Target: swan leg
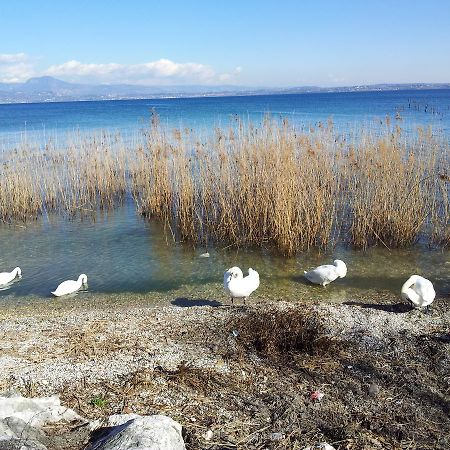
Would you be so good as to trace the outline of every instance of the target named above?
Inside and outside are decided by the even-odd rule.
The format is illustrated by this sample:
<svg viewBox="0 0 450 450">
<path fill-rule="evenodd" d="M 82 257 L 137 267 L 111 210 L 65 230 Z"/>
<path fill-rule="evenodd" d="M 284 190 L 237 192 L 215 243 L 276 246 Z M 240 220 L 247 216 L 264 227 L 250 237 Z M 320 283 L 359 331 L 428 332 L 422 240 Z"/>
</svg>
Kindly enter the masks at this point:
<svg viewBox="0 0 450 450">
<path fill-rule="evenodd" d="M 432 309 L 430 305 L 427 305 L 425 308 L 425 314 L 430 315 L 432 315 Z"/>
<path fill-rule="evenodd" d="M 231 297 L 231 304 L 234 305 L 234 299 L 235 298 Z"/>
</svg>

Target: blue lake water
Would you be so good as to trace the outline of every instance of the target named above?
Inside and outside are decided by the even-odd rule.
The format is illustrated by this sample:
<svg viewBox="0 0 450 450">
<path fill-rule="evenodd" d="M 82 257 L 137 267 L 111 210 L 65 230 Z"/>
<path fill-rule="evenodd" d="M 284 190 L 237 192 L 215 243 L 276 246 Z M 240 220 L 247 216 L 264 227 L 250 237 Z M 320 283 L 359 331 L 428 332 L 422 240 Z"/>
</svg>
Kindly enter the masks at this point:
<svg viewBox="0 0 450 450">
<path fill-rule="evenodd" d="M 59 217 L 46 217 L 27 224 L 0 224 L 0 272 L 21 266 L 23 279 L 0 291 L 0 303 L 30 298 L 50 301 L 50 292 L 64 279 L 76 279 L 81 272 L 88 274 L 89 290 L 78 295 L 88 298 L 111 293 L 165 293 L 169 296 L 183 296 L 183 291 L 196 292 L 210 300 L 226 301 L 221 287 L 223 271 L 231 266 L 252 267 L 261 273 L 261 286 L 256 296 L 277 299 L 283 298 L 339 301 L 386 295 L 397 298 L 402 283 L 414 272 L 433 280 L 439 297 L 448 297 L 450 290 L 450 256 L 448 250 L 433 251 L 423 247 L 391 251 L 384 248 L 375 248 L 366 252 L 344 248 L 338 248 L 325 253 L 314 251 L 291 258 L 278 257 L 265 250 L 208 249 L 211 258 L 198 257 L 205 249 L 195 249 L 191 246 L 172 242 L 157 223 L 146 221 L 138 216 L 131 200 L 116 210 L 97 216 L 96 220 L 69 221 Z M 259 123 L 266 113 L 286 117 L 299 127 L 312 125 L 332 119 L 336 127 L 345 132 L 357 132 L 361 129 L 384 127 L 386 115 L 407 131 L 430 125 L 445 136 L 450 136 L 450 90 L 430 90 L 426 91 L 407 91 L 259 96 L 60 103 L 0 105 L 0 149 L 10 148 L 22 140 L 42 143 L 49 139 L 64 139 L 67 134 L 78 130 L 88 134 L 106 130 L 132 137 L 148 125 L 152 108 L 159 114 L 162 123 L 170 127 L 191 128 L 208 134 L 216 126 L 228 126 L 237 117 Z M 344 259 L 349 267 L 348 276 L 324 289 L 310 285 L 301 278 L 303 271 L 336 258 Z"/>
<path fill-rule="evenodd" d="M 118 131 L 124 136 L 133 136 L 148 125 L 152 108 L 158 113 L 163 124 L 171 128 L 192 128 L 205 133 L 217 126 L 228 126 L 237 117 L 259 123 L 267 112 L 275 117 L 284 116 L 297 125 L 312 126 L 331 118 L 338 129 L 347 132 L 358 131 L 361 127 L 375 129 L 389 115 L 393 121 L 397 113 L 403 118 L 397 123 L 407 131 L 420 126 L 432 125 L 435 130 L 450 135 L 450 90 L 392 91 L 250 96 L 160 99 L 22 104 L 0 104 L 0 148 L 8 147 L 24 139 L 41 143 L 49 139 L 63 139 L 67 133 L 78 131 L 90 133 L 101 130 Z"/>
</svg>

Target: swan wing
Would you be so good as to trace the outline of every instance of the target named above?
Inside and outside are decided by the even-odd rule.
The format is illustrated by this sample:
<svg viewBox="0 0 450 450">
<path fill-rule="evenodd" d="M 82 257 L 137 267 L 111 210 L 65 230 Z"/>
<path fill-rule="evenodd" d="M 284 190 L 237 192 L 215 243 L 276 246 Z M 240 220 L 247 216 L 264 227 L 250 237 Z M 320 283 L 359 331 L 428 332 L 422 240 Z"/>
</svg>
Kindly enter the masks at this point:
<svg viewBox="0 0 450 450">
<path fill-rule="evenodd" d="M 10 272 L 4 272 L 0 273 L 0 285 L 4 285 L 7 284 L 13 280 L 14 278 Z"/>
<path fill-rule="evenodd" d="M 256 271 L 251 269 L 250 271 L 249 269 L 249 275 L 243 278 L 242 283 L 242 288 L 245 293 L 246 293 L 246 297 L 248 296 L 258 288 L 260 284 L 260 280 L 259 275 Z"/>
<path fill-rule="evenodd" d="M 414 285 L 414 290 L 420 298 L 421 302 L 421 306 L 427 306 L 433 302 L 436 295 L 433 285 L 430 281 L 422 277 L 418 278 Z"/>
<path fill-rule="evenodd" d="M 228 291 L 232 297 L 237 298 L 247 297 L 259 287 L 259 278 L 251 277 L 248 276 L 242 279 L 232 279 L 228 285 Z"/>
<path fill-rule="evenodd" d="M 333 265 L 323 265 L 305 273 L 304 276 L 311 282 L 317 284 L 328 284 L 338 278 L 338 274 L 336 272 L 336 267 Z"/>
<path fill-rule="evenodd" d="M 58 296 L 66 295 L 75 292 L 81 287 L 79 283 L 77 281 L 71 280 L 67 280 L 58 285 L 58 286 L 55 291 L 52 292 L 53 295 Z"/>
</svg>

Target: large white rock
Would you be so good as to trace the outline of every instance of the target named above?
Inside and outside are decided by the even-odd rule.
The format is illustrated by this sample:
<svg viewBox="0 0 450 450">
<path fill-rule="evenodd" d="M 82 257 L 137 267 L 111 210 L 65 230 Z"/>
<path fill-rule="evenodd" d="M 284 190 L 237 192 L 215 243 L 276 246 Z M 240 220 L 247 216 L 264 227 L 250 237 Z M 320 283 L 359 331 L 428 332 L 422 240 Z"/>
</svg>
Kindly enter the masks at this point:
<svg viewBox="0 0 450 450">
<path fill-rule="evenodd" d="M 10 417 L 0 420 L 0 450 L 48 450 L 44 443 L 48 442 L 48 439 L 42 431 L 31 426 L 19 418 Z"/>
<path fill-rule="evenodd" d="M 110 415 L 106 427 L 112 427 L 107 433 L 100 435 L 97 441 L 92 442 L 88 448 L 94 450 L 167 450 L 185 450 L 185 445 L 182 436 L 182 429 L 181 425 L 169 417 L 161 415 L 145 416 L 140 416 L 136 414 Z"/>
<path fill-rule="evenodd" d="M 29 425 L 37 428 L 41 427 L 45 424 L 63 421 L 83 420 L 79 415 L 72 410 L 61 405 L 59 398 L 57 396 L 36 398 L 28 398 L 20 396 L 8 397 L 0 397 L 0 420 L 11 417 L 23 420 Z"/>
</svg>

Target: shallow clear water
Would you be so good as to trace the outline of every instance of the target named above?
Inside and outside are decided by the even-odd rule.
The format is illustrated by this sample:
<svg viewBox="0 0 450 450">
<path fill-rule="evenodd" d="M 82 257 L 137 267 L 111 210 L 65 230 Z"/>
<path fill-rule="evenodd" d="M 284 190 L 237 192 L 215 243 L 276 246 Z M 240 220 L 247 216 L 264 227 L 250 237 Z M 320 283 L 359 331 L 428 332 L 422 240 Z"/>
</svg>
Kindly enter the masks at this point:
<svg viewBox="0 0 450 450">
<path fill-rule="evenodd" d="M 148 223 L 138 216 L 133 204 L 129 203 L 114 211 L 106 213 L 95 221 L 69 221 L 59 217 L 44 218 L 24 225 L 0 225 L 0 272 L 20 266 L 23 272 L 23 279 L 0 291 L 0 304 L 37 299 L 49 300 L 51 291 L 63 280 L 77 278 L 80 273 L 88 274 L 89 291 L 78 294 L 78 298 L 104 298 L 106 294 L 150 293 L 181 297 L 186 293 L 191 298 L 226 301 L 222 286 L 223 271 L 236 264 L 245 270 L 251 266 L 261 274 L 261 286 L 255 295 L 262 298 L 340 301 L 354 299 L 398 296 L 402 283 L 413 273 L 421 274 L 434 282 L 438 295 L 448 297 L 450 290 L 450 251 L 431 251 L 424 247 L 390 251 L 383 247 L 373 248 L 366 252 L 342 248 L 323 254 L 313 251 L 291 258 L 278 257 L 265 250 L 208 249 L 211 258 L 198 257 L 205 249 L 195 249 L 189 245 L 173 243 L 156 222 Z M 381 126 L 386 114 L 407 131 L 418 125 L 430 126 L 450 137 L 450 90 L 430 90 L 426 91 L 406 91 L 258 96 L 176 99 L 0 105 L 0 151 L 24 139 L 41 144 L 49 139 L 64 139 L 68 132 L 79 130 L 89 134 L 102 129 L 133 136 L 148 125 L 151 109 L 156 108 L 162 123 L 172 127 L 190 127 L 207 134 L 216 126 L 228 125 L 235 117 L 259 122 L 266 113 L 286 117 L 293 123 L 305 126 L 332 118 L 336 127 L 347 132 Z M 348 276 L 324 288 L 310 285 L 302 277 L 303 271 L 337 258 L 343 259 L 348 265 Z M 397 111 L 404 119 L 394 120 Z"/>
<path fill-rule="evenodd" d="M 373 248 L 366 252 L 340 248 L 328 253 L 309 252 L 293 258 L 280 257 L 263 250 L 209 249 L 210 258 L 198 257 L 206 249 L 193 249 L 190 245 L 174 243 L 157 223 L 149 223 L 136 214 L 134 205 L 130 202 L 119 209 L 99 217 L 94 221 L 67 221 L 56 217 L 48 221 L 38 221 L 22 226 L 0 225 L 0 271 L 21 267 L 24 277 L 0 293 L 0 304 L 13 302 L 19 297 L 51 299 L 50 292 L 63 280 L 77 278 L 80 273 L 88 274 L 88 292 L 77 294 L 84 297 L 112 293 L 164 293 L 170 296 L 174 291 L 181 298 L 185 289 L 189 297 L 222 302 L 226 300 L 222 287 L 223 271 L 236 264 L 246 271 L 249 266 L 260 272 L 261 286 L 256 297 L 274 299 L 343 301 L 351 299 L 375 298 L 380 295 L 397 295 L 404 281 L 413 273 L 422 274 L 433 281 L 440 296 L 448 295 L 450 288 L 450 251 L 432 251 L 418 247 L 410 249 L 389 251 L 385 248 Z M 337 258 L 342 259 L 348 264 L 348 277 L 336 281 L 326 288 L 311 285 L 302 277 L 303 271 Z"/>
</svg>

